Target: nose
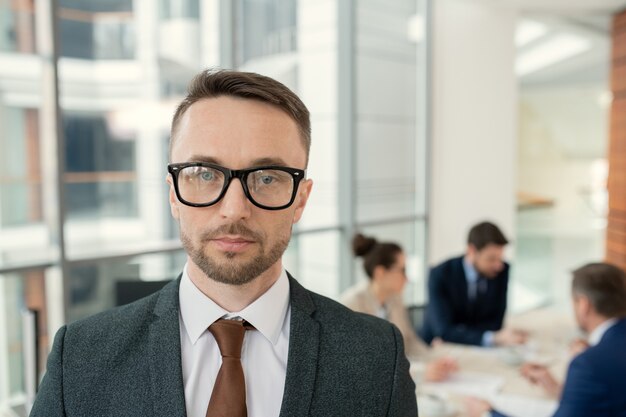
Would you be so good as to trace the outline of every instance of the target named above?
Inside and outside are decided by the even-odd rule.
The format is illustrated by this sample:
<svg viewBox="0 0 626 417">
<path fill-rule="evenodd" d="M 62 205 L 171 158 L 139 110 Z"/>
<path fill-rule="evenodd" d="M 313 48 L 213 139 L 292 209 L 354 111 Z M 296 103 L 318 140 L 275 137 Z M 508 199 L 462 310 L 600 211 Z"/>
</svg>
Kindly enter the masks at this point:
<svg viewBox="0 0 626 417">
<path fill-rule="evenodd" d="M 246 196 L 243 190 L 243 186 L 239 179 L 234 178 L 229 185 L 223 197 L 219 203 L 219 209 L 220 215 L 224 218 L 230 219 L 234 221 L 247 218 L 250 216 L 251 210 L 251 203 Z"/>
</svg>

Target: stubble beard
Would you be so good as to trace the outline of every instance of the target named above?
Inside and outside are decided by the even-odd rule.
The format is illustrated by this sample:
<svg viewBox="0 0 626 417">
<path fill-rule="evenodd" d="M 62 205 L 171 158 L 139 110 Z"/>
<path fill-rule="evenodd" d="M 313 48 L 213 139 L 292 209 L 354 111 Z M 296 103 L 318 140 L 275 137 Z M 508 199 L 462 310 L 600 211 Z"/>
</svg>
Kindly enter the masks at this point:
<svg viewBox="0 0 626 417">
<path fill-rule="evenodd" d="M 220 283 L 241 286 L 251 282 L 266 271 L 280 259 L 287 248 L 291 235 L 291 228 L 286 236 L 280 236 L 271 247 L 266 248 L 266 240 L 262 234 L 254 231 L 241 224 L 235 223 L 220 227 L 202 234 L 199 240 L 200 244 L 195 244 L 189 236 L 180 228 L 180 239 L 185 250 L 195 264 L 208 278 Z M 259 247 L 258 254 L 248 261 L 239 258 L 243 258 L 242 254 L 234 252 L 223 252 L 223 259 L 219 259 L 220 255 L 212 257 L 205 252 L 205 248 L 211 239 L 224 234 L 238 235 L 253 240 Z"/>
</svg>

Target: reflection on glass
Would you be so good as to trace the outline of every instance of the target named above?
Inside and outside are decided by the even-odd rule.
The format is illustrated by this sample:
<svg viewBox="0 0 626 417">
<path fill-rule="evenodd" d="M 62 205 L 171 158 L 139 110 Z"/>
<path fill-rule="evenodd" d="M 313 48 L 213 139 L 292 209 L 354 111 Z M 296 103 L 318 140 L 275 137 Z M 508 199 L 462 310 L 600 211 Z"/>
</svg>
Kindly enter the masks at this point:
<svg viewBox="0 0 626 417">
<path fill-rule="evenodd" d="M 107 128 L 105 117 L 98 115 L 81 115 L 67 112 L 65 116 L 66 164 L 66 176 L 65 174 L 68 219 L 82 218 L 137 217 L 137 203 L 135 161 L 135 138 L 121 137 L 117 136 Z"/>
<path fill-rule="evenodd" d="M 0 2 L 0 52 L 34 53 L 35 48 L 35 26 L 32 5 L 27 2 L 20 2 L 4 0 Z"/>
<path fill-rule="evenodd" d="M 68 0 L 62 0 L 57 14 L 59 19 L 60 56 L 85 59 L 132 59 L 135 54 L 135 32 L 131 0 L 103 1 L 92 0 L 88 1 Z"/>
<path fill-rule="evenodd" d="M 0 66 L 2 73 L 0 84 L 0 267 L 52 260 L 56 252 L 50 245 L 49 231 L 45 221 L 47 208 L 42 203 L 42 139 L 40 133 L 40 118 L 43 110 L 49 111 L 50 97 L 42 96 L 42 78 L 40 72 L 33 68 L 39 68 L 40 60 L 34 53 L 35 47 L 33 9 L 31 2 L 14 2 L 0 1 Z"/>
<path fill-rule="evenodd" d="M 67 254 L 70 259 L 96 256 L 125 249 L 159 245 L 175 237 L 176 233 L 168 208 L 167 187 L 165 183 L 170 120 L 175 105 L 180 99 L 192 75 L 200 69 L 198 0 L 172 1 L 158 13 L 151 13 L 149 8 L 137 8 L 132 0 L 107 1 L 103 0 L 62 0 L 57 15 L 60 20 L 60 49 L 62 57 L 59 66 L 60 87 L 66 164 L 64 174 Z M 134 39 L 145 39 L 140 45 Z"/>
<path fill-rule="evenodd" d="M 23 403 L 27 390 L 34 391 L 34 386 L 26 386 L 27 383 L 33 385 L 44 371 L 49 339 L 47 327 L 47 308 L 45 294 L 44 271 L 40 270 L 18 274 L 0 275 L 0 388 L 0 410 L 5 406 Z M 26 318 L 23 314 L 27 308 L 38 312 L 37 321 L 34 325 L 34 329 L 37 335 L 25 335 L 24 328 Z M 36 352 L 39 358 L 38 363 L 37 375 L 28 375 L 27 371 L 35 371 L 37 364 L 30 362 L 37 357 L 27 354 Z M 32 346 L 26 343 L 37 343 Z"/>
<path fill-rule="evenodd" d="M 356 72 L 355 92 L 357 101 L 356 134 L 356 193 L 357 217 L 359 221 L 381 220 L 387 218 L 409 217 L 416 213 L 416 203 L 418 190 L 426 169 L 424 165 L 418 163 L 417 149 L 420 142 L 426 140 L 418 132 L 417 120 L 418 110 L 416 103 L 418 77 L 424 76 L 418 69 L 418 51 L 415 41 L 407 32 L 408 24 L 418 11 L 416 1 L 401 1 L 402 7 L 391 8 L 383 3 L 360 4 L 356 24 L 357 29 L 355 58 Z M 383 75 L 385 82 L 377 82 Z"/>
<path fill-rule="evenodd" d="M 336 299 L 340 293 L 339 274 L 339 259 L 340 231 L 329 231 L 327 232 L 300 234 L 293 236 L 283 260 L 285 268 L 303 285 L 310 290 Z"/>
<path fill-rule="evenodd" d="M 159 0 L 159 7 L 160 17 L 164 20 L 184 19 L 191 18 L 199 18 L 199 5 L 198 0 Z"/>
<path fill-rule="evenodd" d="M 117 300 L 124 299 L 124 294 L 119 293 L 119 283 L 129 281 L 145 281 L 150 282 L 171 280 L 176 279 L 181 272 L 186 259 L 186 254 L 182 250 L 177 252 L 137 256 L 129 260 L 117 261 L 104 261 L 83 265 L 78 265 L 71 267 L 69 277 L 69 303 L 67 311 L 67 321 L 71 322 L 109 309 L 119 304 Z M 148 289 L 154 288 L 147 284 Z M 137 291 L 141 291 L 140 287 Z"/>
<path fill-rule="evenodd" d="M 239 52 L 236 62 L 240 65 L 252 59 L 297 51 L 297 33 L 296 29 L 297 15 L 297 0 L 238 0 L 237 5 L 237 17 L 238 43 L 235 50 Z"/>
</svg>

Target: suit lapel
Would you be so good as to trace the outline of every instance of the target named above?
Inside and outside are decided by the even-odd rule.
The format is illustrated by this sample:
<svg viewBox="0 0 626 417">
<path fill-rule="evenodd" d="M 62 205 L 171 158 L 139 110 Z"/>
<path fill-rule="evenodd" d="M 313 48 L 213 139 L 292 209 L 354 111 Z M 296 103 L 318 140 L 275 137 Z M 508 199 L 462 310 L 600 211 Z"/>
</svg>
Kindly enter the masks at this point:
<svg viewBox="0 0 626 417">
<path fill-rule="evenodd" d="M 288 359 L 285 386 L 281 408 L 280 417 L 308 415 L 315 387 L 319 350 L 319 323 L 311 317 L 316 308 L 308 292 L 294 279 L 289 274 L 291 303 L 291 316 Z"/>
<path fill-rule="evenodd" d="M 179 304 L 178 293 L 180 278 L 165 286 L 161 291 L 154 310 L 155 317 L 150 326 L 149 335 L 151 384 L 154 408 L 154 416 L 186 416 L 183 384 L 179 322 Z"/>
</svg>

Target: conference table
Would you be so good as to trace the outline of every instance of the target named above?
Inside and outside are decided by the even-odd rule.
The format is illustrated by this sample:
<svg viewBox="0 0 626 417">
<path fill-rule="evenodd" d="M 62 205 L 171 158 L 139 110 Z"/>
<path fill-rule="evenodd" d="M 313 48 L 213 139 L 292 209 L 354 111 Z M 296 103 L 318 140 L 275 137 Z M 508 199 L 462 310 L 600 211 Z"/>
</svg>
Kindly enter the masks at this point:
<svg viewBox="0 0 626 417">
<path fill-rule="evenodd" d="M 431 383 L 416 381 L 420 417 L 464 417 L 463 397 L 472 396 L 486 399 L 493 404 L 495 408 L 513 417 L 547 417 L 553 414 L 557 406 L 557 401 L 547 396 L 541 388 L 530 383 L 520 375 L 519 369 L 523 362 L 532 362 L 542 364 L 548 367 L 558 381 L 564 380 L 571 355 L 569 349 L 570 341 L 580 336 L 571 313 L 547 308 L 543 308 L 508 317 L 505 325 L 526 330 L 530 333 L 528 341 L 525 345 L 513 348 L 489 348 L 443 343 L 432 348 L 432 357 L 448 356 L 456 359 L 460 367 L 459 372 L 447 380 L 439 383 Z"/>
</svg>

